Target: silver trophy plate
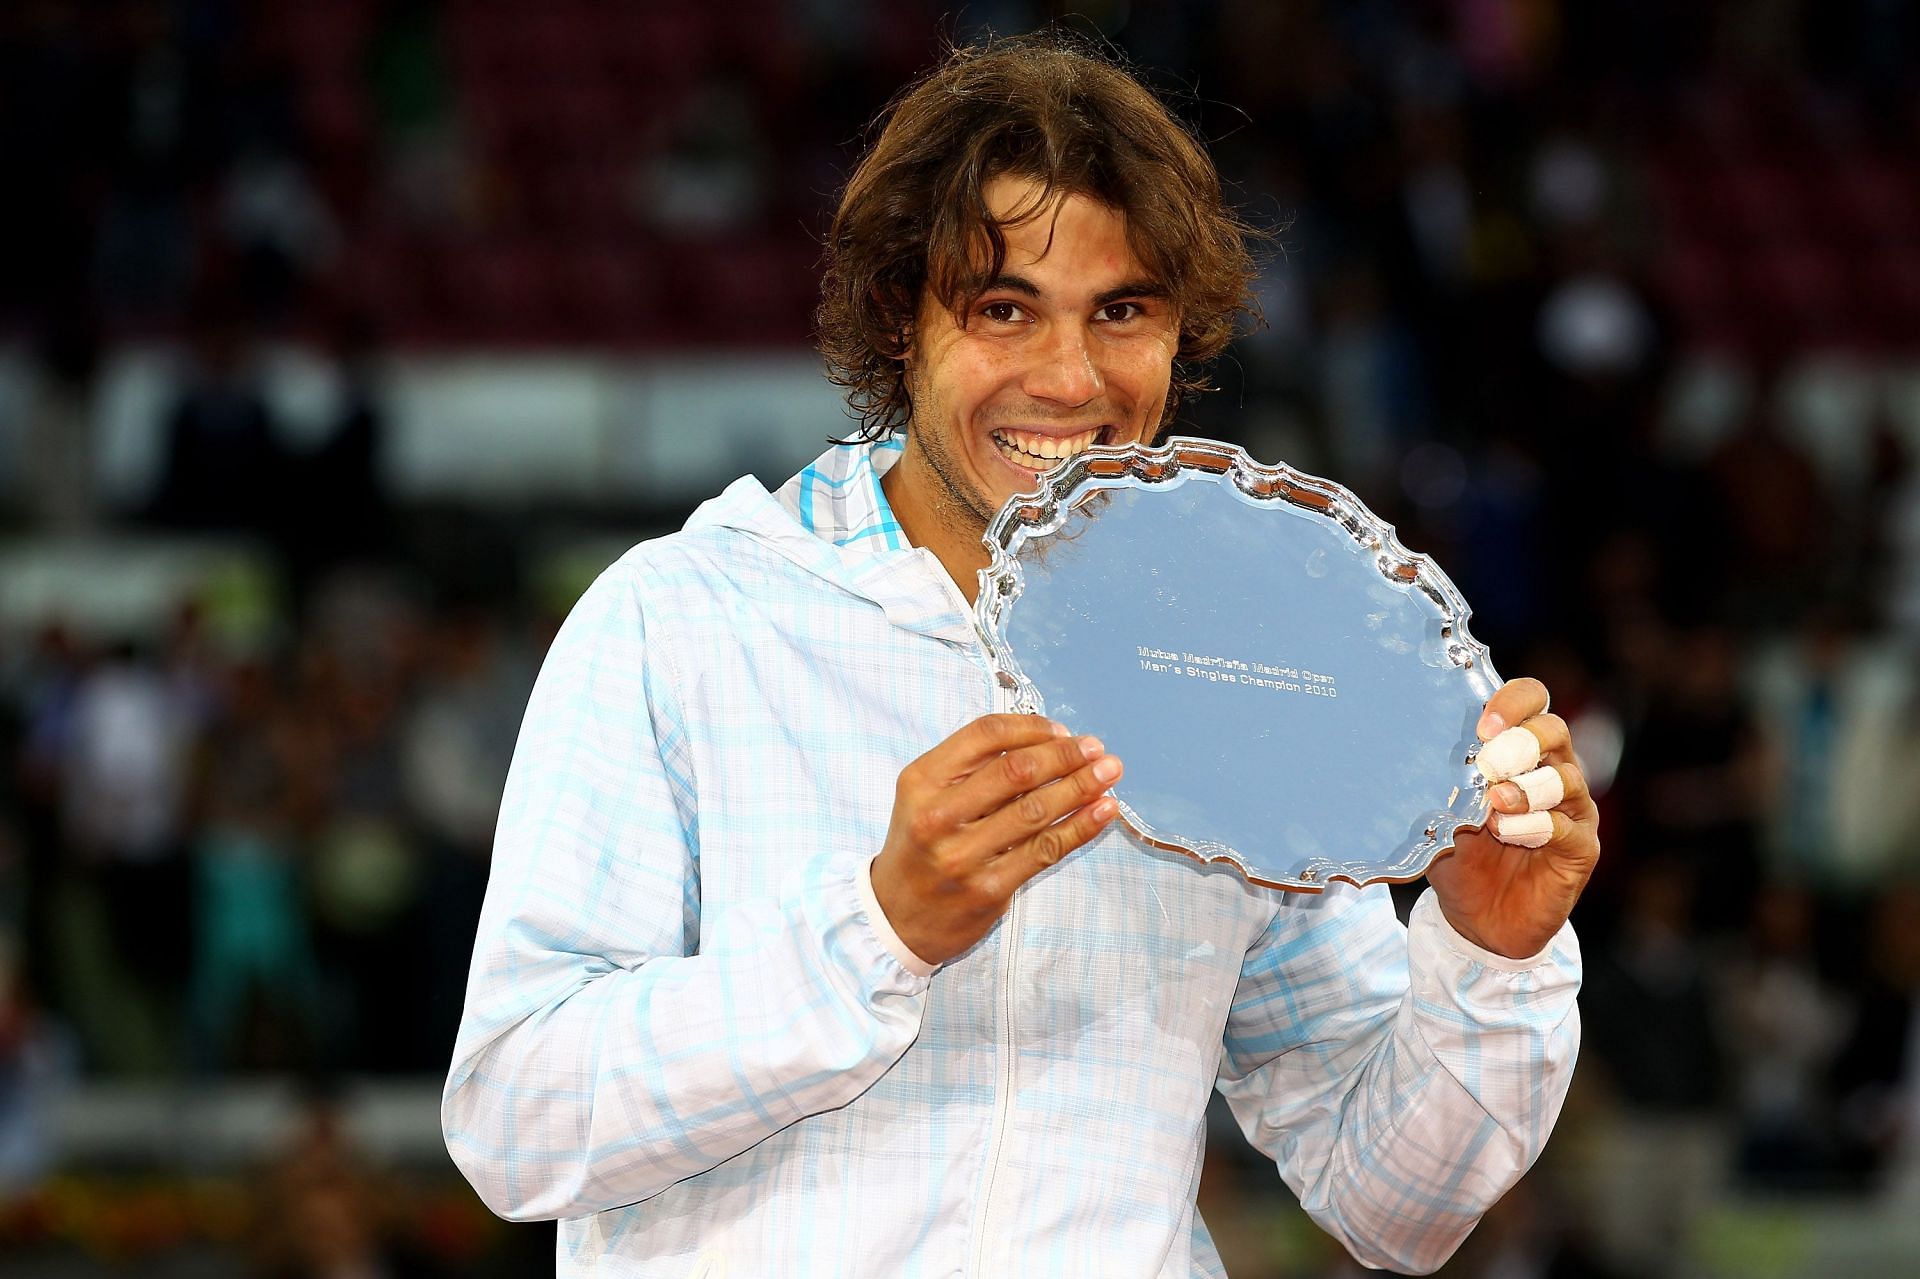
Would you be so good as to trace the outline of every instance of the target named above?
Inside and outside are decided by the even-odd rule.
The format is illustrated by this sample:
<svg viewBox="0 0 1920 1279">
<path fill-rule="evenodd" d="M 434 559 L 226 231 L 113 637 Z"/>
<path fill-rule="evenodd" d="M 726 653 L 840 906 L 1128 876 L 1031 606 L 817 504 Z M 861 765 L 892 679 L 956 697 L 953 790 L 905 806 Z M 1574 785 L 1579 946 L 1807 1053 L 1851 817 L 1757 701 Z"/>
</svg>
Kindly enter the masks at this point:
<svg viewBox="0 0 1920 1279">
<path fill-rule="evenodd" d="M 975 613 L 997 679 L 1022 711 L 1049 715 L 1077 733 L 1096 734 L 1127 769 L 1113 791 L 1123 818 L 1145 841 L 1207 861 L 1231 864 L 1252 883 L 1313 892 L 1335 879 L 1364 883 L 1417 879 L 1453 842 L 1456 830 L 1488 820 L 1487 784 L 1476 768 L 1478 716 L 1500 680 L 1467 629 L 1468 607 L 1443 571 L 1401 546 L 1392 529 L 1342 486 L 1280 466 L 1261 466 L 1235 446 L 1175 437 L 1161 446 L 1095 447 L 1046 473 L 1040 492 L 1011 499 L 986 532 L 993 563 L 984 571 Z"/>
</svg>

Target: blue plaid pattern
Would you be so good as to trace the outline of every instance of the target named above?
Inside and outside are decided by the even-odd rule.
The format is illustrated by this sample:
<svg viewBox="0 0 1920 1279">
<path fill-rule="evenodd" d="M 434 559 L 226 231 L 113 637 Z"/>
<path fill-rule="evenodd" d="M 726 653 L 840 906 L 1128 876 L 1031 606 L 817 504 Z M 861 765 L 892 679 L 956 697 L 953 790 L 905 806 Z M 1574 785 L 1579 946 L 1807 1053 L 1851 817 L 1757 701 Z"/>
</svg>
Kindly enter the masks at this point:
<svg viewBox="0 0 1920 1279">
<path fill-rule="evenodd" d="M 866 448 L 848 446 L 828 453 L 805 468 L 777 494 L 782 505 L 805 529 L 824 537 L 837 546 L 874 546 L 904 551 L 909 545 L 880 487 L 881 478 L 902 452 L 905 441 L 897 434 Z"/>
<path fill-rule="evenodd" d="M 532 694 L 506 787 L 463 1019 L 442 1106 L 448 1149 L 490 1208 L 510 1218 L 560 1218 L 561 1276 L 1180 1276 L 1223 1274 L 1195 1207 L 1207 1099 L 1215 1085 L 1317 1220 L 1370 1266 L 1434 1268 L 1539 1153 L 1563 1099 L 1577 1045 L 1578 946 L 1569 928 L 1533 961 L 1504 961 L 1467 945 L 1425 897 L 1404 929 L 1384 888 L 1281 895 L 1145 846 L 1117 827 L 1026 885 L 997 929 L 928 979 L 907 970 L 868 920 L 861 881 L 884 839 L 898 770 L 971 719 L 999 707 L 963 600 L 929 552 L 905 546 L 878 483 L 898 445 L 838 446 L 772 496 L 748 478 L 699 509 L 681 533 L 634 547 L 589 587 L 557 635 Z"/>
</svg>

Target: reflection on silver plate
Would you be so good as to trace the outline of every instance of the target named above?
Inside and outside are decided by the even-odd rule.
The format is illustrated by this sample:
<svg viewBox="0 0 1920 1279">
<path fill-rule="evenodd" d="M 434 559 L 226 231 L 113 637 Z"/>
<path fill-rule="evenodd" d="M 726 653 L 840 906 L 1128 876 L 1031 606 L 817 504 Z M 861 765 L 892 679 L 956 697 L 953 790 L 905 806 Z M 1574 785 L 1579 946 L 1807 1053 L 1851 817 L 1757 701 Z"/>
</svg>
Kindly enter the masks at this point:
<svg viewBox="0 0 1920 1279">
<path fill-rule="evenodd" d="M 1335 878 L 1361 884 L 1415 879 L 1453 842 L 1456 829 L 1487 820 L 1486 784 L 1475 767 L 1477 715 L 1499 682 L 1484 647 L 1468 635 L 1466 602 L 1437 566 L 1401 546 L 1392 529 L 1342 486 L 1280 466 L 1260 466 L 1235 446 L 1177 437 L 1162 445 L 1093 448 L 1046 473 L 1039 492 L 1010 500 L 987 531 L 993 562 L 984 572 L 975 614 L 998 680 L 1018 705 L 1099 737 L 1127 768 L 1114 793 L 1126 822 L 1152 844 L 1236 867 L 1250 882 L 1315 892 Z"/>
</svg>

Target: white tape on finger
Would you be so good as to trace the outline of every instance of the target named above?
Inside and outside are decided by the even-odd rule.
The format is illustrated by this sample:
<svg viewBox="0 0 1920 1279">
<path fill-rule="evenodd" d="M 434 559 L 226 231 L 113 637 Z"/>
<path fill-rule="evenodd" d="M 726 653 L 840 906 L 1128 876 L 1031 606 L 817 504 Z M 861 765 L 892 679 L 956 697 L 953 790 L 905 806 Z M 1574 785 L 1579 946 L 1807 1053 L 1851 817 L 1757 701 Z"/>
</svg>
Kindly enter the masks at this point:
<svg viewBox="0 0 1920 1279">
<path fill-rule="evenodd" d="M 1553 821 L 1551 812 L 1531 812 L 1517 815 L 1500 814 L 1494 825 L 1495 839 L 1510 845 L 1527 848 L 1538 848 L 1550 841 L 1553 831 Z"/>
<path fill-rule="evenodd" d="M 1477 764 L 1482 774 L 1491 781 L 1498 782 L 1532 770 L 1538 765 L 1540 757 L 1540 742 L 1528 729 L 1517 726 L 1505 730 L 1486 743 L 1477 755 Z"/>
<path fill-rule="evenodd" d="M 1536 812 L 1554 808 L 1566 798 L 1564 781 L 1557 767 L 1549 765 L 1522 774 L 1511 779 L 1527 796 L 1529 810 Z"/>
</svg>

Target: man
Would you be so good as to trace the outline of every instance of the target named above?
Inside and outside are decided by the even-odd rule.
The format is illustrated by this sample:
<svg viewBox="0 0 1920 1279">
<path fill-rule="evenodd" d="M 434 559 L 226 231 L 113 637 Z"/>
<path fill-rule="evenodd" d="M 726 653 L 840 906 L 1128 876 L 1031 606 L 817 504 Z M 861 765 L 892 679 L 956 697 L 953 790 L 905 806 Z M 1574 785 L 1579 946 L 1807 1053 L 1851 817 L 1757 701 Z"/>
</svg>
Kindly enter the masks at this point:
<svg viewBox="0 0 1920 1279">
<path fill-rule="evenodd" d="M 1431 1270 L 1534 1159 L 1557 1115 L 1577 1042 L 1578 951 L 1565 919 L 1598 854 L 1591 802 L 1539 684 L 1516 680 L 1491 702 L 1482 735 L 1524 724 L 1548 761 L 1527 786 L 1563 790 L 1545 847 L 1529 851 L 1468 834 L 1403 929 L 1384 888 L 1283 895 L 1151 850 L 1110 820 L 1122 762 L 1061 724 L 1003 713 L 967 612 L 989 515 L 1054 459 L 1091 445 L 1151 439 L 1229 336 L 1251 269 L 1210 163 L 1146 90 L 1100 59 L 1042 39 L 961 51 L 898 102 L 837 212 L 821 322 L 823 349 L 865 420 L 866 442 L 837 447 L 773 495 L 742 479 L 671 537 L 637 546 L 594 583 L 557 636 L 531 701 L 503 802 L 492 876 L 443 1115 L 450 1151 L 492 1209 L 515 1218 L 560 1218 L 562 1275 L 1219 1275 L 1220 1264 L 1194 1207 L 1207 1098 L 1216 1083 L 1311 1213 L 1367 1264 Z M 1501 812 L 1525 812 L 1527 796 L 1511 782 L 1494 791 Z"/>
</svg>

